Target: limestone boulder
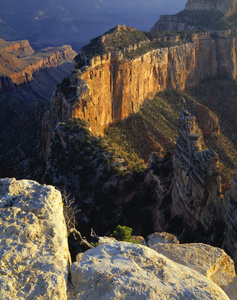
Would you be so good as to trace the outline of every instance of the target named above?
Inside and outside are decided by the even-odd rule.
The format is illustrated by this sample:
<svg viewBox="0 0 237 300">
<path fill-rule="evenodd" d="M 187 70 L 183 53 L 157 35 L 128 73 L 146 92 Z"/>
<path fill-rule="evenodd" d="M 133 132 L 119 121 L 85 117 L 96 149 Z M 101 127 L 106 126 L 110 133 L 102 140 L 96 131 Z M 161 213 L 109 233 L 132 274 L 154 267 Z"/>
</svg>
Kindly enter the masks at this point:
<svg viewBox="0 0 237 300">
<path fill-rule="evenodd" d="M 146 238 L 148 239 L 147 244 L 151 248 L 160 243 L 166 243 L 171 244 L 169 243 L 175 244 L 179 244 L 179 241 L 176 236 L 173 235 L 169 233 L 165 232 L 161 232 L 161 233 L 156 232 L 151 234 Z"/>
<path fill-rule="evenodd" d="M 200 243 L 182 244 L 160 244 L 162 243 L 151 246 L 151 248 L 175 262 L 181 264 L 190 268 L 196 271 L 210 279 L 223 289 L 228 286 L 236 275 L 233 260 L 226 254 L 224 250 L 204 244 Z"/>
<path fill-rule="evenodd" d="M 210 280 L 197 272 L 185 266 L 175 263 L 163 255 L 145 246 L 123 242 L 118 242 L 96 247 L 86 252 L 80 256 L 81 261 L 73 263 L 72 268 L 72 282 L 75 288 L 74 292 L 70 299 L 135 299 L 219 299 L 229 299 L 222 289 Z"/>
<path fill-rule="evenodd" d="M 63 205 L 60 192 L 51 186 L 41 185 L 36 182 L 28 180 L 21 180 L 7 179 L 0 179 L 0 240 L 0 299 L 51 299 L 67 299 L 66 292 L 68 271 L 70 258 L 67 241 L 67 232 L 63 212 Z"/>
<path fill-rule="evenodd" d="M 102 236 L 104 237 L 99 237 L 98 244 L 98 246 L 103 245 L 114 242 L 118 242 L 117 241 L 115 238 L 111 237 Z"/>
</svg>

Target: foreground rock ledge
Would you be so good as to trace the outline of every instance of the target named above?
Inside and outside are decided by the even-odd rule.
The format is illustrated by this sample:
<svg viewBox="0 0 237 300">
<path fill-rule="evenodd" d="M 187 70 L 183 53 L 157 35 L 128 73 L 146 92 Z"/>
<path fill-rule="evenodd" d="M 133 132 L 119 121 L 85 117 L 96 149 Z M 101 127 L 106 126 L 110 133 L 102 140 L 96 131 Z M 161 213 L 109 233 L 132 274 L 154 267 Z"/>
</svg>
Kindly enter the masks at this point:
<svg viewBox="0 0 237 300">
<path fill-rule="evenodd" d="M 66 227 L 63 212 L 63 205 L 60 192 L 51 186 L 43 186 L 33 181 L 9 179 L 0 179 L 0 235 L 1 239 L 0 248 L 0 299 L 67 299 L 66 292 L 68 271 L 69 267 L 69 256 Z"/>
<path fill-rule="evenodd" d="M 70 299 L 78 299 L 82 300 L 95 299 L 178 299 L 219 299 L 229 299 L 220 287 L 204 276 L 193 270 L 172 261 L 166 257 L 145 246 L 122 242 L 118 242 L 97 247 L 86 252 L 77 258 L 81 261 L 73 263 L 72 268 L 72 282 L 77 291 Z"/>
<path fill-rule="evenodd" d="M 210 279 L 223 289 L 229 286 L 232 282 L 236 275 L 233 260 L 226 254 L 224 250 L 204 244 L 200 243 L 180 244 L 171 244 L 157 243 L 156 245 L 152 245 L 151 248 L 175 262 L 186 266 L 194 270 Z"/>
</svg>

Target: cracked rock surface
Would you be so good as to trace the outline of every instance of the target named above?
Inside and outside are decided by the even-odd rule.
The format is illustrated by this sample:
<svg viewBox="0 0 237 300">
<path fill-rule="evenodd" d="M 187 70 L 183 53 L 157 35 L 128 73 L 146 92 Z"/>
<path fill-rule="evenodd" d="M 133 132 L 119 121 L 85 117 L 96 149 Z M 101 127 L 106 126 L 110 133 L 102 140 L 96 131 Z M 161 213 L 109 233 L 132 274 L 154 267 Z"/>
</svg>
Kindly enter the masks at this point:
<svg viewBox="0 0 237 300">
<path fill-rule="evenodd" d="M 63 205 L 61 195 L 54 187 L 50 186 L 41 185 L 34 181 L 26 180 L 7 179 L 0 179 L 0 235 L 1 239 L 0 248 L 0 299 L 66 299 L 66 294 L 67 280 L 69 265 L 69 255 L 66 226 L 63 214 Z"/>
</svg>

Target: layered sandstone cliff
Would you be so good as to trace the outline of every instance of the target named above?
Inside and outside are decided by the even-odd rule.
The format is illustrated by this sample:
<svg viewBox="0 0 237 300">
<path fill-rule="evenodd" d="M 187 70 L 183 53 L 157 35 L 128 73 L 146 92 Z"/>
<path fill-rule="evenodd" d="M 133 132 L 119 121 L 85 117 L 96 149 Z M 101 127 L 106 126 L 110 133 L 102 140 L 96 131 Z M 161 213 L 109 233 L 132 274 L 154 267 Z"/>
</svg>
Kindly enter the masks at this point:
<svg viewBox="0 0 237 300">
<path fill-rule="evenodd" d="M 72 49 L 71 46 L 65 46 L 54 48 L 48 48 L 35 52 L 30 46 L 27 40 L 15 42 L 7 42 L 3 40 L 0 40 L 0 91 L 3 92 L 14 90 L 18 86 L 25 83 L 31 82 L 39 73 L 48 69 L 57 67 L 65 63 L 71 63 L 76 54 Z"/>
<path fill-rule="evenodd" d="M 2 39 L 0 39 L 0 52 L 11 52 L 11 53 L 20 57 L 31 55 L 33 55 L 35 51 L 32 48 L 28 40 L 24 40 L 9 42 Z"/>
<path fill-rule="evenodd" d="M 70 117 L 81 118 L 89 122 L 93 133 L 97 135 L 103 133 L 104 129 L 114 122 L 125 118 L 131 114 L 138 111 L 145 99 L 154 97 L 157 92 L 172 88 L 182 89 L 196 85 L 199 81 L 217 76 L 225 76 L 233 79 L 237 75 L 236 62 L 236 51 L 237 41 L 226 34 L 221 34 L 215 38 L 209 33 L 204 34 L 194 34 L 190 36 L 191 42 L 183 42 L 179 45 L 156 49 L 148 51 L 144 54 L 136 56 L 132 59 L 126 58 L 122 51 L 112 51 L 102 55 L 91 58 L 86 57 L 83 52 L 80 56 L 80 69 L 74 71 L 67 84 L 69 86 L 59 88 L 55 94 L 52 104 L 58 110 L 52 110 L 52 114 L 60 121 L 65 121 Z"/>
<path fill-rule="evenodd" d="M 237 11 L 237 0 L 188 0 L 185 6 L 185 9 L 174 15 L 166 15 L 160 16 L 159 20 L 155 24 L 152 29 L 160 31 L 164 30 L 177 31 L 189 30 L 198 29 L 220 30 L 231 29 L 235 30 L 236 28 L 235 22 L 233 18 Z"/>
<path fill-rule="evenodd" d="M 225 15 L 229 15 L 233 14 L 237 12 L 237 1 L 235 0 L 192 0 L 188 0 L 185 6 L 185 9 L 188 10 L 209 10 L 214 11 L 214 10 L 222 12 Z"/>
</svg>

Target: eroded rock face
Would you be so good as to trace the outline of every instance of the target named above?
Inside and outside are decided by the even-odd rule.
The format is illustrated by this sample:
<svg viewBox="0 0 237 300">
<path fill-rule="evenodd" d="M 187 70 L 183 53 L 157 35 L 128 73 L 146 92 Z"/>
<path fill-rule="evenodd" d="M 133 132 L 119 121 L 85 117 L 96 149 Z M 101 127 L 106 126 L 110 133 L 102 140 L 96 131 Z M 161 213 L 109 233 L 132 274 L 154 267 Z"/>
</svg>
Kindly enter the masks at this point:
<svg viewBox="0 0 237 300">
<path fill-rule="evenodd" d="M 65 222 L 63 214 L 63 205 L 61 195 L 54 187 L 50 186 L 40 185 L 36 182 L 28 180 L 21 180 L 7 179 L 0 179 L 0 234 L 1 238 L 0 249 L 1 262 L 0 263 L 0 299 L 66 299 L 66 289 L 70 258 L 67 241 L 67 234 Z"/>
<path fill-rule="evenodd" d="M 103 133 L 104 129 L 114 122 L 125 118 L 131 114 L 138 111 L 145 99 L 154 97 L 157 92 L 162 91 L 168 88 L 175 88 L 182 89 L 193 86 L 201 80 L 217 76 L 222 75 L 232 78 L 237 74 L 236 69 L 236 40 L 225 35 L 215 39 L 209 33 L 193 35 L 193 42 L 188 43 L 172 47 L 162 48 L 150 51 L 134 59 L 125 59 L 121 51 L 113 51 L 104 55 L 95 57 L 87 60 L 87 65 L 78 70 L 74 71 L 70 79 L 70 86 L 76 90 L 72 95 L 58 91 L 55 95 L 53 102 L 58 108 L 54 115 L 59 121 L 65 121 L 65 117 L 82 118 L 90 123 L 92 132 L 97 135 Z"/>
<path fill-rule="evenodd" d="M 95 299 L 161 299 L 165 298 L 174 299 L 228 299 L 227 295 L 214 283 L 197 272 L 191 269 L 176 263 L 155 251 L 144 246 L 123 242 L 119 242 L 97 247 L 88 251 L 81 256 L 81 261 L 72 264 L 72 281 L 76 291 L 70 295 L 71 299 L 75 299 L 75 295 L 79 299 L 86 299 L 90 298 Z"/>
<path fill-rule="evenodd" d="M 235 31 L 235 25 L 233 24 L 231 25 L 226 22 L 227 18 L 233 15 L 237 12 L 237 0 L 188 0 L 185 6 L 186 8 L 177 14 L 173 15 L 166 15 L 160 16 L 159 20 L 155 24 L 151 29 L 160 31 L 162 30 L 177 31 L 204 29 L 224 30 L 227 28 L 231 28 Z"/>
<path fill-rule="evenodd" d="M 214 219 L 218 218 L 219 209 L 223 203 L 221 196 L 221 187 L 220 176 L 218 172 L 218 156 L 212 149 L 204 150 L 204 145 L 202 132 L 196 123 L 196 118 L 186 111 L 182 111 L 179 120 L 179 135 L 177 141 L 173 159 L 175 184 L 172 193 L 173 202 L 172 207 L 173 214 L 178 215 L 184 215 L 189 224 L 193 224 L 194 229 L 199 221 L 206 229 L 210 227 Z"/>
<path fill-rule="evenodd" d="M 28 40 L 22 40 L 18 41 L 8 42 L 2 39 L 0 39 L 0 52 L 11 52 L 18 56 L 18 57 L 22 57 L 30 55 L 33 55 L 35 51 L 34 51 L 30 45 Z"/>
</svg>

